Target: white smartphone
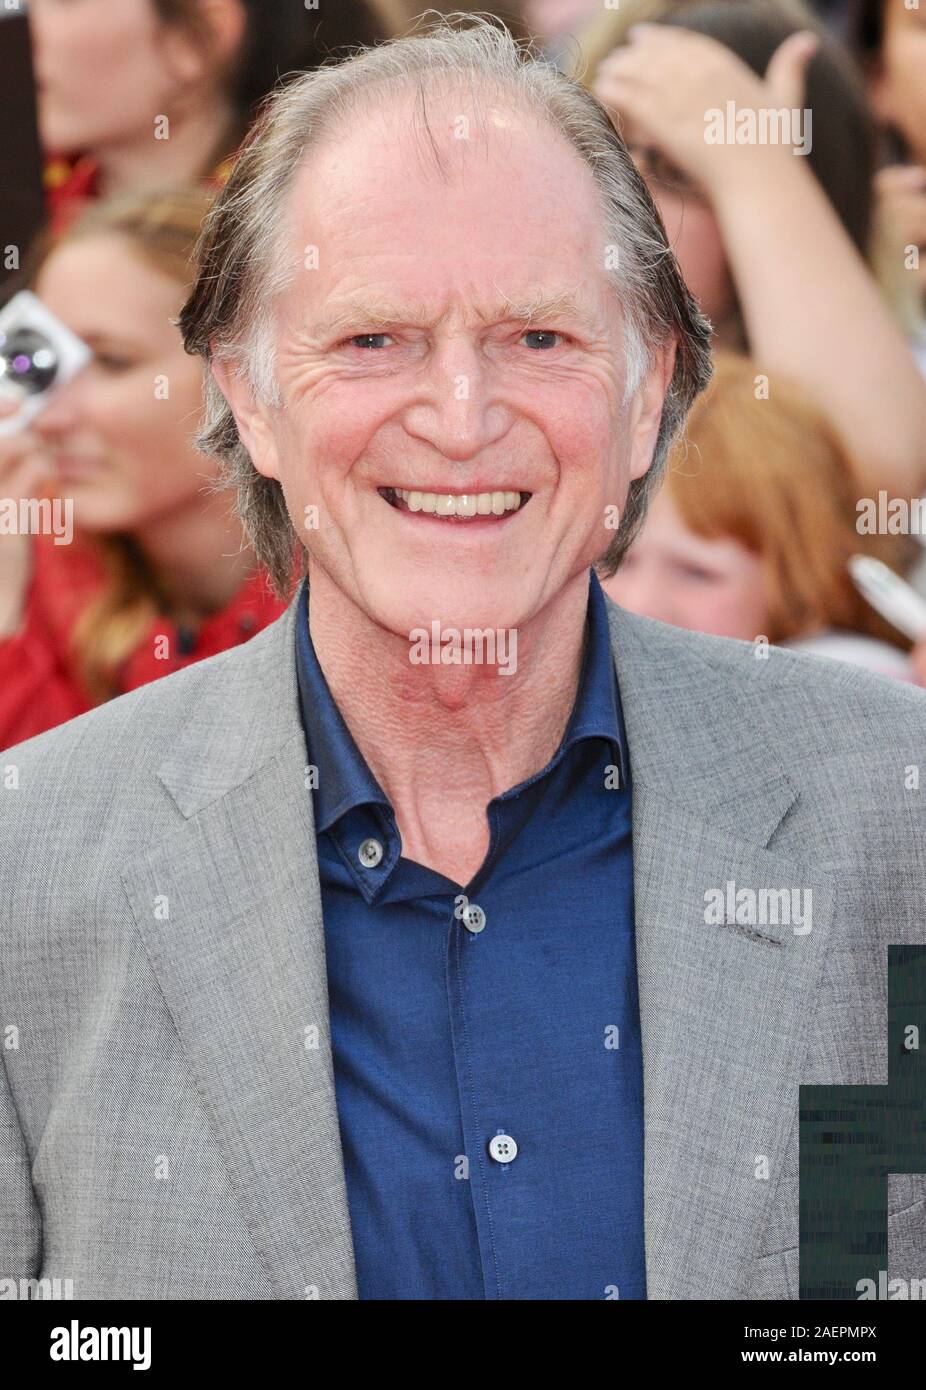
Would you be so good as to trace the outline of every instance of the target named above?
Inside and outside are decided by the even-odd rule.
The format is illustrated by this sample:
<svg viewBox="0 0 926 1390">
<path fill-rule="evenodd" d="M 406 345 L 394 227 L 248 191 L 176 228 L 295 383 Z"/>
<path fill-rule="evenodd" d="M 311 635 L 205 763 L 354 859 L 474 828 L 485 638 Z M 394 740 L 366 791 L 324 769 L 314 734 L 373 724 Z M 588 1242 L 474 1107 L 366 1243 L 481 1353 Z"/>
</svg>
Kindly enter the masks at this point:
<svg viewBox="0 0 926 1390">
<path fill-rule="evenodd" d="M 26 428 L 60 388 L 74 377 L 92 359 L 91 349 L 69 329 L 30 291 L 25 290 L 16 294 L 0 311 L 0 399 L 16 400 L 20 409 L 0 420 L 0 437 L 12 436 Z"/>
<path fill-rule="evenodd" d="M 905 581 L 879 560 L 869 556 L 853 555 L 848 562 L 850 574 L 857 588 L 876 611 L 902 633 L 915 642 L 926 637 L 926 601 Z"/>
</svg>

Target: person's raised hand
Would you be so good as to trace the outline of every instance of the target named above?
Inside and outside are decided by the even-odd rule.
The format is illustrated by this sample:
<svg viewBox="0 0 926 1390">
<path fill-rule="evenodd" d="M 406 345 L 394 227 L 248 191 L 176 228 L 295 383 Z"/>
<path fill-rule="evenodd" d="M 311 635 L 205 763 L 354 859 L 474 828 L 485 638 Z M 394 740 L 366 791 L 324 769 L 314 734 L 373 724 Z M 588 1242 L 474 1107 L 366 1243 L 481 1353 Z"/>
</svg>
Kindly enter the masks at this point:
<svg viewBox="0 0 926 1390">
<path fill-rule="evenodd" d="M 715 185 L 748 164 L 756 165 L 756 146 L 708 143 L 708 112 L 725 111 L 732 100 L 737 110 L 802 110 L 808 63 L 820 44 L 813 31 L 800 31 L 788 37 L 773 54 L 763 79 L 722 43 L 710 37 L 671 26 L 644 23 L 630 30 L 628 43 L 614 50 L 599 66 L 592 87 L 593 94 L 608 108 L 628 143 L 655 147 L 662 156 L 710 194 Z M 780 151 L 791 153 L 788 146 L 767 146 L 777 163 Z"/>
</svg>

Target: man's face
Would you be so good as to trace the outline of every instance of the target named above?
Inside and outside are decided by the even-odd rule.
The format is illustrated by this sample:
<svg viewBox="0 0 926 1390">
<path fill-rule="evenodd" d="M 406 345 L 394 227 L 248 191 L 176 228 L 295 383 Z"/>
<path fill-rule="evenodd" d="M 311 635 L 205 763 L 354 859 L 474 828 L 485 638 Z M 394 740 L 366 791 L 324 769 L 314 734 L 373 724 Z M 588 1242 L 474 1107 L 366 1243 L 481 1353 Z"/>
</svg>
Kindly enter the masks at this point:
<svg viewBox="0 0 926 1390">
<path fill-rule="evenodd" d="M 413 105 L 395 104 L 379 115 L 359 118 L 305 165 L 291 192 L 287 253 L 301 266 L 277 313 L 277 374 L 283 407 L 258 410 L 244 440 L 259 471 L 281 481 L 291 517 L 311 556 L 310 577 L 319 566 L 364 614 L 398 635 L 436 619 L 453 626 L 520 627 L 599 557 L 614 535 L 614 507 L 622 508 L 630 479 L 644 473 L 650 462 L 665 383 L 665 361 L 625 408 L 622 314 L 607 282 L 605 233 L 592 176 L 570 146 L 530 117 L 489 103 L 485 134 L 461 122 L 462 99 L 431 97 L 429 122 L 447 173 L 442 178 L 429 157 L 427 133 L 415 132 Z M 528 323 L 519 311 L 541 299 L 549 304 Z"/>
</svg>

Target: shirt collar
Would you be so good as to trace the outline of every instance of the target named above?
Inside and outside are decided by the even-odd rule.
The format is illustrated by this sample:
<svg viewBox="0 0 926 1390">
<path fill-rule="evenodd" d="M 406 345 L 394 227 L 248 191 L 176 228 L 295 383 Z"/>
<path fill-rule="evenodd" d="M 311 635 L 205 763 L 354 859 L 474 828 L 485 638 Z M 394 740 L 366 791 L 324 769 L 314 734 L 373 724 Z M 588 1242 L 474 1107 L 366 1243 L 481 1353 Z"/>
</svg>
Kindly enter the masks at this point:
<svg viewBox="0 0 926 1390">
<path fill-rule="evenodd" d="M 325 832 L 348 811 L 361 805 L 378 804 L 391 814 L 391 805 L 356 744 L 339 711 L 319 663 L 309 631 L 307 584 L 304 579 L 298 600 L 296 659 L 301 713 L 310 764 L 317 772 L 314 801 L 316 831 Z M 538 777 L 542 776 L 580 740 L 599 737 L 613 744 L 620 773 L 620 786 L 629 785 L 629 762 L 621 705 L 614 666 L 605 596 L 595 572 L 590 570 L 585 644 L 575 703 L 557 754 Z"/>
<path fill-rule="evenodd" d="M 328 829 L 350 809 L 364 804 L 377 803 L 389 809 L 390 803 L 356 744 L 336 704 L 318 660 L 309 630 L 307 581 L 303 579 L 298 601 L 297 640 L 297 672 L 301 713 L 310 763 L 317 771 L 317 785 L 314 791 L 314 808 L 316 831 L 322 832 Z"/>
<path fill-rule="evenodd" d="M 595 571 L 590 569 L 586 632 L 582 665 L 575 703 L 560 748 L 563 753 L 581 739 L 598 737 L 610 741 L 615 747 L 619 762 L 622 785 L 626 785 L 629 775 L 629 760 L 626 747 L 626 736 L 612 650 L 606 599 Z"/>
</svg>

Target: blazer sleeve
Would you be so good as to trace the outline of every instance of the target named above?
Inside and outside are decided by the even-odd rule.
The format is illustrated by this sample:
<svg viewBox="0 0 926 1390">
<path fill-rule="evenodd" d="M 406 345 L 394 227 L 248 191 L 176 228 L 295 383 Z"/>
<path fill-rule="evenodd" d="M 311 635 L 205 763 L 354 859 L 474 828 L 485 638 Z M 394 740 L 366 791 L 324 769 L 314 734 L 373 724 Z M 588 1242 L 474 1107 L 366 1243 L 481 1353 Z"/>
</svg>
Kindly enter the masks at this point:
<svg viewBox="0 0 926 1390">
<path fill-rule="evenodd" d="M 2 1037 L 0 1033 L 0 1280 L 36 1278 L 40 1272 L 42 1257 L 42 1229 L 40 1208 L 31 1182 L 31 1165 L 25 1139 L 20 1126 L 7 1074 Z"/>
</svg>

